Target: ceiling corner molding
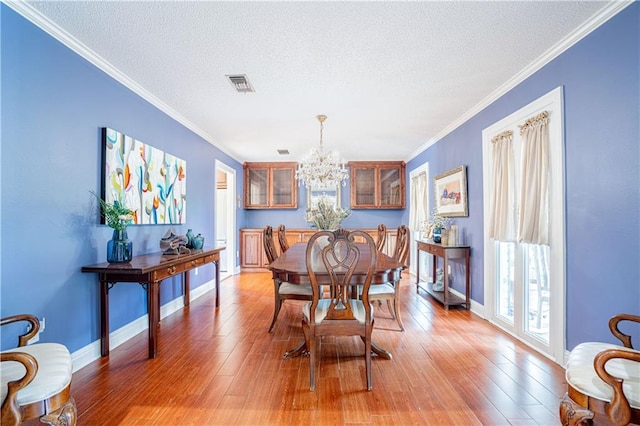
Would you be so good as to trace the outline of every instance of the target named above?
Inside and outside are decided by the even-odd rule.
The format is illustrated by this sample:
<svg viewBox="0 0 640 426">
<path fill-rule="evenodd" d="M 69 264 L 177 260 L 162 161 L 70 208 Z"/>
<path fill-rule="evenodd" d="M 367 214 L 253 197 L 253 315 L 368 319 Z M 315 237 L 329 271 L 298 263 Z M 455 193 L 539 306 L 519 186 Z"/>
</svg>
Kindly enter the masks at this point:
<svg viewBox="0 0 640 426">
<path fill-rule="evenodd" d="M 407 163 L 466 122 L 516 86 L 581 40 L 624 9 L 634 3 L 635 0 L 613 0 L 605 6 L 587 21 L 563 39 L 549 49 L 528 66 L 508 80 L 483 100 L 425 143 L 411 154 L 406 160 Z"/>
<path fill-rule="evenodd" d="M 244 162 L 216 143 L 213 137 L 189 121 L 184 117 L 107 61 L 63 29 L 43 15 L 36 9 L 26 2 L 21 0 L 0 0 L 5 4 L 26 19 L 63 44 L 136 94 L 141 97 L 179 123 L 199 136 L 224 153 L 240 163 Z"/>
</svg>

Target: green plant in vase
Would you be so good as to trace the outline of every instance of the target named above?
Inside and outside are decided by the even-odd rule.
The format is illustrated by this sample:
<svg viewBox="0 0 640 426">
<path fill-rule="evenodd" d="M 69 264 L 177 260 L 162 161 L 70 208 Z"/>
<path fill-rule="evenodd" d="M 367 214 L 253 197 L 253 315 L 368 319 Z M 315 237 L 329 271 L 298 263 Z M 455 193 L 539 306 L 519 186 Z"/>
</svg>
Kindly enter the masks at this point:
<svg viewBox="0 0 640 426">
<path fill-rule="evenodd" d="M 128 236 L 126 230 L 128 225 L 132 223 L 135 217 L 134 212 L 126 207 L 122 202 L 117 200 L 112 203 L 108 203 L 100 197 L 95 192 L 91 192 L 98 200 L 100 204 L 101 212 L 106 224 L 114 230 L 112 238 L 107 245 L 107 261 L 110 263 L 128 263 L 132 258 L 132 242 L 128 241 Z"/>
</svg>

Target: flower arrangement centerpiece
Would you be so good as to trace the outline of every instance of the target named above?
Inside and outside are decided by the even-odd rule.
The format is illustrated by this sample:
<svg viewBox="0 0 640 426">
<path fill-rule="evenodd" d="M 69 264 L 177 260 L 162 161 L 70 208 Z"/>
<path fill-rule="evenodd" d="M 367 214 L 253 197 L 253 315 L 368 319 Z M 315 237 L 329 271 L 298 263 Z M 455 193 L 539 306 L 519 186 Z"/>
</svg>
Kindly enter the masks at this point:
<svg viewBox="0 0 640 426">
<path fill-rule="evenodd" d="M 132 258 L 132 242 L 128 241 L 128 236 L 126 230 L 128 225 L 132 223 L 134 219 L 134 212 L 126 207 L 123 202 L 117 200 L 112 203 L 108 203 L 94 192 L 91 193 L 99 200 L 101 212 L 105 220 L 105 223 L 114 230 L 112 238 L 107 245 L 107 261 L 110 263 L 128 263 Z"/>
<path fill-rule="evenodd" d="M 315 205 L 307 209 L 307 222 L 311 223 L 313 227 L 317 228 L 319 230 L 334 230 L 339 228 L 343 220 L 350 216 L 351 212 L 349 209 L 345 209 L 335 206 L 324 197 L 321 197 Z"/>
<path fill-rule="evenodd" d="M 425 231 L 427 238 L 432 238 L 434 242 L 439 243 L 441 242 L 441 236 L 442 230 L 447 228 L 451 223 L 451 219 L 447 217 L 442 216 L 438 214 L 436 209 L 433 209 L 431 213 L 431 217 L 426 223 Z"/>
</svg>

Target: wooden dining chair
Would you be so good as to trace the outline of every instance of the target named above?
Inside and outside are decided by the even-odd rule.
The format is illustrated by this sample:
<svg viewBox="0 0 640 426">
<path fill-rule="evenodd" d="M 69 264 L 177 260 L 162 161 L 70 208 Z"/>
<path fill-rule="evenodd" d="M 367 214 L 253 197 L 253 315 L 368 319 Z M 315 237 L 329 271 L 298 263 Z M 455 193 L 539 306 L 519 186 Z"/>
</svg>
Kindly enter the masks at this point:
<svg viewBox="0 0 640 426">
<path fill-rule="evenodd" d="M 367 390 L 372 390 L 371 344 L 371 336 L 374 323 L 373 309 L 369 301 L 368 292 L 375 269 L 378 254 L 373 237 L 362 231 L 348 231 L 339 229 L 335 231 L 321 231 L 314 234 L 309 241 L 306 250 L 306 263 L 312 291 L 312 301 L 304 304 L 302 326 L 310 361 L 310 390 L 315 390 L 315 381 L 316 363 L 319 351 L 317 338 L 321 336 L 360 336 L 364 343 L 365 349 L 366 380 Z M 361 300 L 354 289 L 357 284 L 350 281 L 360 259 L 362 250 L 370 250 L 370 259 L 366 265 L 367 271 L 365 279 L 362 285 L 364 290 Z M 324 266 L 328 274 L 328 278 L 319 279 L 316 273 L 319 263 Z M 329 285 L 329 298 L 324 298 L 319 284 Z M 355 242 L 356 237 L 364 241 L 367 248 Z M 322 245 L 317 241 L 324 238 Z"/>
<path fill-rule="evenodd" d="M 386 225 L 382 224 L 380 224 L 377 229 L 377 233 L 376 248 L 378 252 L 383 252 L 386 240 L 387 234 L 387 230 Z"/>
<path fill-rule="evenodd" d="M 31 325 L 29 331 L 18 338 L 18 347 L 0 352 L 1 412 L 0 424 L 4 426 L 14 426 L 29 420 L 39 419 L 40 422 L 52 425 L 76 425 L 77 409 L 70 392 L 73 369 L 71 354 L 64 345 L 56 343 L 39 343 L 27 345 L 28 341 L 38 334 L 40 326 L 39 320 L 34 315 L 22 314 L 2 318 L 0 322 L 2 326 L 13 323 L 26 322 Z"/>
<path fill-rule="evenodd" d="M 271 263 L 277 259 L 278 255 L 274 241 L 273 230 L 272 226 L 268 225 L 263 229 L 263 245 L 267 259 L 268 263 Z"/>
<path fill-rule="evenodd" d="M 282 253 L 286 252 L 289 248 L 289 244 L 287 239 L 286 236 L 286 231 L 285 226 L 286 225 L 282 224 L 278 226 L 278 239 L 280 247 Z"/>
<path fill-rule="evenodd" d="M 388 309 L 392 318 L 396 320 L 400 328 L 400 331 L 404 331 L 404 326 L 401 318 L 399 306 L 400 292 L 399 293 L 400 281 L 398 280 L 380 285 L 372 286 L 369 291 L 369 298 L 373 301 L 379 301 L 386 300 Z M 406 269 L 410 243 L 409 236 L 409 230 L 407 226 L 401 225 L 397 230 L 396 244 L 394 250 L 393 259 L 401 263 Z"/>
<path fill-rule="evenodd" d="M 282 304 L 286 300 L 293 300 L 310 301 L 312 297 L 311 285 L 298 285 L 289 283 L 276 278 L 274 273 L 274 312 L 272 321 L 269 328 L 269 333 L 273 332 Z M 273 235 L 273 230 L 271 226 L 267 225 L 263 231 L 263 245 L 269 264 L 276 260 L 278 256 Z"/>
</svg>

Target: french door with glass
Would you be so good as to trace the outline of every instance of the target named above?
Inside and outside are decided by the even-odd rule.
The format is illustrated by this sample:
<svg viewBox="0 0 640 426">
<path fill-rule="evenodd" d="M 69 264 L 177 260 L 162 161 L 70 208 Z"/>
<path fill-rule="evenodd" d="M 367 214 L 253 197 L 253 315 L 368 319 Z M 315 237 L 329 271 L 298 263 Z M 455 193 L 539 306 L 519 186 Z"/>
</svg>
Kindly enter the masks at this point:
<svg viewBox="0 0 640 426">
<path fill-rule="evenodd" d="M 484 296 L 485 314 L 487 319 L 522 341 L 560 364 L 563 362 L 565 329 L 564 288 L 565 284 L 564 227 L 564 185 L 562 111 L 562 88 L 558 88 L 484 130 L 483 135 L 483 175 L 485 236 Z M 502 161 L 492 148 L 492 143 L 496 143 L 496 135 L 510 134 L 513 158 L 507 171 L 513 184 L 509 186 L 510 197 L 514 200 L 509 210 L 516 228 L 525 207 L 521 206 L 523 173 L 526 169 L 526 157 L 522 155 L 524 139 L 519 128 L 531 117 L 539 115 L 545 110 L 548 114 L 549 161 L 548 208 L 548 241 L 544 244 L 527 243 L 516 231 L 497 235 L 493 232 L 491 204 L 498 191 L 492 185 L 496 168 L 494 162 Z"/>
</svg>

